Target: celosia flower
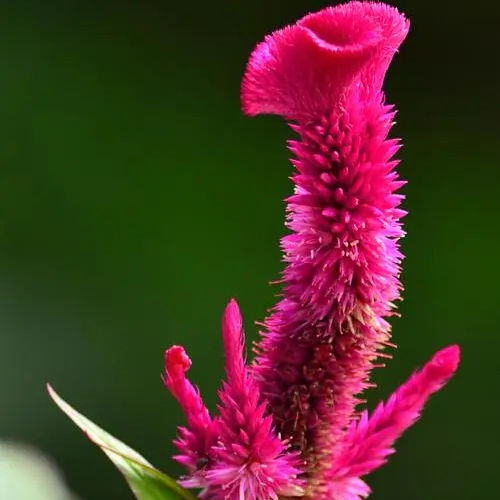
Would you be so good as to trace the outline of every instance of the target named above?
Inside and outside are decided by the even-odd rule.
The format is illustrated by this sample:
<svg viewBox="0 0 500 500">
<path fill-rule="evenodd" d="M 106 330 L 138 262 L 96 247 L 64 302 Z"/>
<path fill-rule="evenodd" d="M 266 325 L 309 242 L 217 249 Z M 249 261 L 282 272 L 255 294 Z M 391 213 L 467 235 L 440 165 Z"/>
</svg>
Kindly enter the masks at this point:
<svg viewBox="0 0 500 500">
<path fill-rule="evenodd" d="M 300 472 L 298 454 L 287 452 L 287 446 L 274 432 L 271 414 L 266 416 L 266 403 L 261 397 L 257 384 L 248 371 L 243 357 L 244 343 L 242 321 L 237 303 L 233 300 L 227 306 L 222 323 L 223 338 L 226 357 L 226 379 L 220 392 L 220 416 L 212 420 L 197 391 L 185 378 L 185 371 L 191 364 L 182 347 L 172 346 L 166 353 L 166 385 L 178 400 L 187 417 L 189 428 L 180 428 L 181 437 L 175 443 L 183 454 L 175 458 L 189 469 L 190 476 L 180 482 L 185 486 L 205 488 L 203 494 L 207 498 L 234 500 L 251 500 L 276 499 L 280 496 L 299 496 L 303 495 L 302 481 L 296 478 Z"/>
<path fill-rule="evenodd" d="M 380 402 L 370 418 L 366 409 L 358 421 L 354 421 L 341 441 L 339 454 L 334 458 L 333 465 L 328 474 L 326 484 L 330 497 L 339 500 L 356 500 L 359 496 L 366 497 L 370 492 L 369 487 L 358 478 L 369 474 L 386 462 L 386 457 L 395 451 L 392 447 L 396 439 L 417 420 L 424 405 L 429 396 L 440 389 L 455 372 L 459 361 L 459 347 L 455 345 L 440 350 L 421 370 L 416 372 L 390 396 L 386 403 Z M 354 483 L 359 490 L 356 496 L 350 490 Z"/>
<path fill-rule="evenodd" d="M 365 412 L 357 419 L 358 394 L 370 386 L 370 369 L 381 365 L 377 358 L 391 357 L 379 351 L 390 344 L 390 325 L 385 319 L 392 314 L 401 289 L 399 278 L 402 256 L 397 242 L 402 236 L 401 182 L 395 169 L 398 162 L 392 158 L 399 148 L 399 140 L 387 138 L 395 113 L 385 102 L 382 85 L 388 65 L 408 32 L 409 22 L 395 8 L 379 3 L 353 2 L 322 10 L 266 37 L 252 54 L 242 83 L 242 104 L 246 114 L 272 113 L 282 115 L 300 137 L 288 143 L 293 155 L 295 194 L 287 199 L 287 225 L 292 232 L 281 240 L 286 266 L 283 275 L 283 297 L 266 320 L 251 370 L 244 365 L 241 319 L 234 301 L 226 309 L 223 326 L 227 379 L 220 392 L 220 415 L 212 420 L 199 395 L 184 375 L 190 363 L 182 348 L 174 346 L 166 354 L 166 384 L 186 412 L 188 424 L 176 442 L 181 454 L 177 459 L 186 466 L 189 476 L 182 484 L 204 488 L 204 496 L 218 500 L 266 500 L 301 494 L 311 499 L 354 500 L 368 496 L 371 490 L 361 478 L 382 464 L 391 452 L 394 440 L 416 420 L 427 398 L 449 379 L 458 365 L 459 350 L 455 345 L 440 352 L 369 417 Z"/>
<path fill-rule="evenodd" d="M 204 487 L 203 465 L 208 462 L 211 449 L 217 438 L 217 424 L 212 420 L 199 392 L 187 379 L 185 374 L 191 365 L 191 361 L 181 346 L 173 346 L 165 352 L 165 372 L 164 383 L 180 404 L 187 418 L 188 427 L 179 427 L 179 436 L 175 443 L 181 454 L 173 457 L 190 471 L 190 478 L 184 482 L 186 487 Z"/>
<path fill-rule="evenodd" d="M 292 128 L 300 135 L 299 140 L 290 141 L 290 148 L 295 155 L 295 194 L 288 199 L 288 225 L 292 233 L 281 240 L 287 266 L 284 272 L 284 296 L 265 323 L 264 337 L 259 346 L 256 367 L 263 393 L 267 395 L 279 430 L 304 454 L 309 474 L 321 489 L 325 471 L 330 467 L 345 429 L 352 419 L 358 401 L 355 396 L 368 386 L 369 372 L 376 362 L 377 351 L 389 342 L 390 326 L 383 318 L 390 315 L 401 288 L 399 280 L 401 256 L 397 241 L 403 234 L 399 219 L 404 213 L 399 207 L 402 196 L 395 192 L 403 185 L 394 169 L 397 164 L 392 158 L 399 146 L 397 140 L 386 138 L 394 117 L 391 106 L 385 103 L 381 87 L 388 64 L 407 33 L 409 23 L 396 9 L 382 4 L 353 2 L 306 16 L 295 25 L 276 32 L 259 45 L 250 58 L 242 89 L 243 108 L 250 114 L 265 112 L 277 113 L 293 121 Z"/>
</svg>

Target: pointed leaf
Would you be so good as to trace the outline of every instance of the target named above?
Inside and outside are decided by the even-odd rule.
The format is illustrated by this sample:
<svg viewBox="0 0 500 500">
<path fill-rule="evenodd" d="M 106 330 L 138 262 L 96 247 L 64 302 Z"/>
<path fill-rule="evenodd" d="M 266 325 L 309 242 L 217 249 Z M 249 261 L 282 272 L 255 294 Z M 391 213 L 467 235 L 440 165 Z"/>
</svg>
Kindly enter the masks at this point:
<svg viewBox="0 0 500 500">
<path fill-rule="evenodd" d="M 117 439 L 110 435 L 74 409 L 57 394 L 51 386 L 47 385 L 49 395 L 59 407 L 87 436 L 93 443 L 100 447 L 124 476 L 138 500 L 196 500 L 195 496 L 181 487 L 171 478 L 153 467 L 144 457 Z"/>
</svg>

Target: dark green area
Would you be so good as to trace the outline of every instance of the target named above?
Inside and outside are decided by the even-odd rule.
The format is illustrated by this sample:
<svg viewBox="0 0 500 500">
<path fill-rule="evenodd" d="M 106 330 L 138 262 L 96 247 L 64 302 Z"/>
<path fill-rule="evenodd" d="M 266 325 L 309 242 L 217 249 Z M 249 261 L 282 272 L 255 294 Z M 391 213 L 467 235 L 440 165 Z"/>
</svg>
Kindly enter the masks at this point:
<svg viewBox="0 0 500 500">
<path fill-rule="evenodd" d="M 266 283 L 278 278 L 281 267 L 278 240 L 284 232 L 282 199 L 291 191 L 285 141 L 290 132 L 278 117 L 244 118 L 239 109 L 239 83 L 250 50 L 268 32 L 328 3 L 316 1 L 207 2 L 15 0 L 0 3 L 0 436 L 33 443 L 54 457 L 74 490 L 85 500 L 123 500 L 132 496 L 111 464 L 64 418 L 45 394 L 47 380 L 78 409 L 171 474 L 181 471 L 170 459 L 175 428 L 184 419 L 160 381 L 163 349 L 171 343 L 183 343 L 193 358 L 192 374 L 212 408 L 223 367 L 218 321 L 226 301 L 234 295 L 241 302 L 250 341 L 257 338 L 253 321 L 262 319 L 279 289 Z M 421 422 L 400 441 L 391 463 L 368 479 L 375 491 L 373 500 L 465 500 L 495 497 L 499 407 L 497 386 L 500 344 L 498 285 L 500 281 L 498 91 L 496 51 L 499 45 L 495 3 L 481 0 L 465 7 L 458 2 L 406 1 L 397 3 L 412 19 L 412 30 L 389 74 L 386 87 L 389 101 L 397 104 L 399 112 L 395 134 L 404 138 L 401 173 L 407 179 L 406 224 L 403 318 L 394 321 L 395 359 L 375 377 L 380 386 L 369 398 L 384 397 L 438 348 L 457 341 L 463 346 L 463 362 L 457 378 L 430 403 Z"/>
</svg>

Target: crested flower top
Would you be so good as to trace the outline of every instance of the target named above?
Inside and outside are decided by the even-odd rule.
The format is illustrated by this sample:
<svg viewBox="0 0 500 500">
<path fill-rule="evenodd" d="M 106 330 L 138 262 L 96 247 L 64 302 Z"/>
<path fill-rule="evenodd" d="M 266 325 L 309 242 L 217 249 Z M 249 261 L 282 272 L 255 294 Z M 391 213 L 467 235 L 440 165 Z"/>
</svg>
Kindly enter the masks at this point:
<svg viewBox="0 0 500 500">
<path fill-rule="evenodd" d="M 314 118 L 324 112 L 330 112 L 339 105 L 344 93 L 352 88 L 356 80 L 362 80 L 363 91 L 379 90 L 387 68 L 394 54 L 408 32 L 409 22 L 395 8 L 381 3 L 361 2 L 351 2 L 346 4 L 328 8 L 306 16 L 293 25 L 277 31 L 268 36 L 256 48 L 250 58 L 242 85 L 242 101 L 244 111 L 250 115 L 265 113 L 278 114 L 291 119 L 306 117 Z"/>
<path fill-rule="evenodd" d="M 396 170 L 399 140 L 387 138 L 396 112 L 385 101 L 382 86 L 387 68 L 408 31 L 409 21 L 394 8 L 381 3 L 351 2 L 305 16 L 295 24 L 272 33 L 252 52 L 242 84 L 242 109 L 249 115 L 271 113 L 283 116 L 299 136 L 289 142 L 292 158 L 294 194 L 287 199 L 287 225 L 290 231 L 281 241 L 284 257 L 282 297 L 265 321 L 252 366 L 245 364 L 241 318 L 236 303 L 232 300 L 225 311 L 222 330 L 226 355 L 226 379 L 220 391 L 219 416 L 211 417 L 199 394 L 184 376 L 191 363 L 180 346 L 167 350 L 165 383 L 186 413 L 188 427 L 180 429 L 176 444 L 181 453 L 176 459 L 187 468 L 182 484 L 203 489 L 202 495 L 212 500 L 275 500 L 297 495 L 316 500 L 357 500 L 368 497 L 370 489 L 362 478 L 380 466 L 393 451 L 393 442 L 417 419 L 428 397 L 443 386 L 455 371 L 460 357 L 457 345 L 440 351 L 371 414 L 358 412 L 359 394 L 370 386 L 371 369 L 383 365 L 380 360 L 391 356 L 382 351 L 390 346 L 391 327 L 386 318 L 393 313 L 402 288 L 399 278 L 402 257 L 398 240 L 403 236 L 400 188 L 404 185 Z"/>
</svg>

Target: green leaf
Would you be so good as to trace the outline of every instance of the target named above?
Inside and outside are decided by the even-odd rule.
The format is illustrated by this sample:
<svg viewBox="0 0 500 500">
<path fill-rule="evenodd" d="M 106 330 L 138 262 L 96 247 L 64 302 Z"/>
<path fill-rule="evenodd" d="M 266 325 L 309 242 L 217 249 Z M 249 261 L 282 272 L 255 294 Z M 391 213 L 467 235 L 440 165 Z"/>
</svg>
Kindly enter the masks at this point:
<svg viewBox="0 0 500 500">
<path fill-rule="evenodd" d="M 195 496 L 181 487 L 171 478 L 153 467 L 145 458 L 129 447 L 103 430 L 74 409 L 57 394 L 48 383 L 47 388 L 50 396 L 59 407 L 87 436 L 93 443 L 100 447 L 124 476 L 138 500 L 196 500 Z"/>
</svg>

